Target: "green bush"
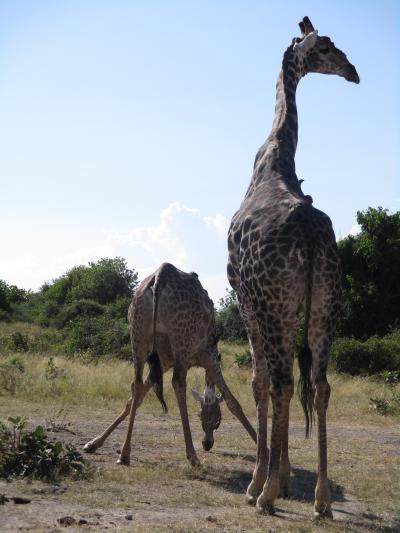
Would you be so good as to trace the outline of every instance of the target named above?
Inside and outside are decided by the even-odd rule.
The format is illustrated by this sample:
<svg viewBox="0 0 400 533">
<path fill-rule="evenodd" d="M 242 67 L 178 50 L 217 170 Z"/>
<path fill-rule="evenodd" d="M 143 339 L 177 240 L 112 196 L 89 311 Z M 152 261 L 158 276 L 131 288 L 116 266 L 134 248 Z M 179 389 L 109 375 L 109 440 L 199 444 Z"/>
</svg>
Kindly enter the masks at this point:
<svg viewBox="0 0 400 533">
<path fill-rule="evenodd" d="M 129 340 L 128 326 L 125 320 L 111 318 L 107 314 L 99 317 L 79 317 L 72 321 L 68 327 L 64 348 L 65 352 L 74 355 L 75 353 L 88 352 L 94 355 L 107 355 L 114 356 L 126 359 L 130 351 L 128 346 Z"/>
<path fill-rule="evenodd" d="M 400 383 L 400 370 L 398 371 L 394 371 L 384 370 L 378 374 L 378 379 L 379 379 L 383 381 L 387 384 L 392 385 L 398 383 Z"/>
<path fill-rule="evenodd" d="M 26 431 L 26 419 L 19 417 L 11 417 L 7 420 L 12 424 L 10 428 L 0 421 L 0 477 L 7 479 L 19 477 L 29 477 L 51 481 L 56 481 L 63 477 L 71 475 L 78 478 L 89 475 L 90 471 L 87 463 L 73 445 L 64 445 L 60 442 L 48 442 L 43 426 L 37 426 L 35 430 L 31 432 Z"/>
<path fill-rule="evenodd" d="M 13 357 L 7 361 L 0 364 L 0 395 L 4 391 L 13 394 L 15 393 L 18 383 L 21 377 L 25 370 L 24 365 L 22 361 L 19 357 Z"/>
<path fill-rule="evenodd" d="M 235 357 L 235 364 L 240 367 L 252 368 L 252 358 L 251 354 L 249 350 L 245 352 L 240 354 L 236 354 Z"/>
<path fill-rule="evenodd" d="M 54 359 L 53 357 L 49 357 L 45 369 L 45 378 L 47 381 L 51 381 L 53 382 L 58 379 L 64 379 L 65 377 L 65 370 L 59 367 L 55 364 Z"/>
<path fill-rule="evenodd" d="M 19 352 L 42 353 L 59 350 L 63 340 L 63 334 L 51 328 L 44 328 L 30 324 L 12 323 L 10 324 L 3 324 L 0 330 L 0 354 L 8 354 L 11 352 Z"/>
<path fill-rule="evenodd" d="M 385 371 L 400 371 L 400 330 L 393 331 L 393 333 L 381 338 L 374 336 L 363 342 L 352 338 L 338 338 L 334 341 L 331 352 L 331 360 L 334 367 L 337 371 L 348 373 L 352 375 L 361 374 L 375 374 Z"/>
<path fill-rule="evenodd" d="M 393 383 L 390 384 L 391 394 L 389 398 L 379 397 L 374 397 L 370 398 L 370 406 L 380 414 L 385 415 L 393 415 L 400 414 L 400 394 L 395 387 Z"/>
<path fill-rule="evenodd" d="M 105 307 L 102 305 L 92 300 L 78 300 L 60 307 L 58 312 L 54 319 L 54 326 L 57 328 L 62 329 L 77 317 L 94 317 L 102 315 L 105 311 Z"/>
<path fill-rule="evenodd" d="M 12 333 L 10 338 L 11 342 L 11 348 L 13 351 L 22 352 L 27 352 L 29 349 L 28 344 L 28 340 L 27 336 L 21 333 L 20 331 L 15 331 L 17 332 Z"/>
</svg>

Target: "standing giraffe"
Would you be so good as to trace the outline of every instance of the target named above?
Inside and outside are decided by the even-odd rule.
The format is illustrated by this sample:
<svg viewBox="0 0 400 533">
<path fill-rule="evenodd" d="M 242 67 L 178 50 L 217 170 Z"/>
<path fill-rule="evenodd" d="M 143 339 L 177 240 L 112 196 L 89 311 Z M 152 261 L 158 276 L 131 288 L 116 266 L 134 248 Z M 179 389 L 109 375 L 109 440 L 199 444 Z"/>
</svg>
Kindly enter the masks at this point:
<svg viewBox="0 0 400 533">
<path fill-rule="evenodd" d="M 214 308 L 213 303 L 195 273 L 185 273 L 168 263 L 163 263 L 158 270 L 144 280 L 134 293 L 128 314 L 132 344 L 135 376 L 132 385 L 131 398 L 127 403 L 125 409 L 103 433 L 86 444 L 84 450 L 90 454 L 98 449 L 117 426 L 130 414 L 127 435 L 118 461 L 121 465 L 130 463 L 131 438 L 136 411 L 152 386 L 165 411 L 167 410 L 163 395 L 163 373 L 173 367 L 172 383 L 178 403 L 181 416 L 188 460 L 194 466 L 200 465 L 192 440 L 186 402 L 186 377 L 188 369 L 194 366 L 204 367 L 206 374 L 206 385 L 203 397 L 196 391 L 192 391 L 194 398 L 201 403 L 200 416 L 204 433 L 203 447 L 207 452 L 214 445 L 213 432 L 218 428 L 221 420 L 220 399 L 215 393 L 215 385 L 219 389 L 229 409 L 243 425 L 254 441 L 256 441 L 256 433 L 243 412 L 240 405 L 229 389 L 222 375 L 217 347 L 218 340 L 215 333 Z M 146 361 L 150 367 L 149 374 L 143 384 L 143 371 Z"/>
<path fill-rule="evenodd" d="M 258 509 L 274 514 L 274 502 L 279 493 L 287 495 L 289 489 L 290 467 L 288 455 L 288 436 L 289 406 L 293 391 L 293 357 L 300 315 L 305 314 L 305 344 L 299 356 L 300 375 L 299 392 L 306 419 L 306 436 L 308 436 L 314 409 L 318 419 L 318 478 L 315 493 L 314 515 L 332 516 L 327 474 L 326 414 L 330 393 L 326 375 L 329 351 L 340 306 L 340 264 L 332 225 L 328 216 L 312 206 L 312 198 L 303 194 L 295 170 L 295 156 L 298 134 L 298 125 L 295 95 L 297 84 L 304 75 L 310 72 L 339 75 L 352 82 L 359 83 L 359 78 L 355 68 L 328 37 L 320 37 L 308 18 L 304 17 L 300 24 L 301 38 L 295 38 L 283 56 L 282 69 L 277 80 L 275 117 L 270 135 L 256 155 L 253 175 L 243 202 L 231 221 L 228 237 L 228 278 L 237 295 L 238 302 L 250 341 L 253 365 L 253 392 L 256 404 L 258 441 L 256 462 L 252 481 L 247 490 L 248 503 L 256 503 Z M 270 453 L 267 448 L 267 414 L 269 393 L 272 401 L 273 412 Z"/>
</svg>

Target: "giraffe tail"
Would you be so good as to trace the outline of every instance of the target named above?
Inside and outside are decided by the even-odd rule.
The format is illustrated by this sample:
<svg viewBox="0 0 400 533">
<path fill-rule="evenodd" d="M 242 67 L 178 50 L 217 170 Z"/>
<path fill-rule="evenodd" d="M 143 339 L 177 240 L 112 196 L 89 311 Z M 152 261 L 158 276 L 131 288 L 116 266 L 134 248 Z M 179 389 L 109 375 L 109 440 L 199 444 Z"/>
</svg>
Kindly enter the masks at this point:
<svg viewBox="0 0 400 533">
<path fill-rule="evenodd" d="M 152 350 L 147 358 L 147 362 L 150 368 L 149 378 L 152 383 L 154 392 L 161 404 L 164 413 L 168 413 L 168 408 L 164 399 L 163 392 L 163 370 L 160 359 L 155 347 L 156 345 L 156 323 L 158 307 L 158 298 L 159 294 L 162 289 L 162 268 L 153 280 L 153 309 L 152 324 L 153 346 Z"/>
<path fill-rule="evenodd" d="M 314 252 L 311 242 L 309 248 L 306 294 L 304 329 L 304 342 L 298 356 L 298 360 L 300 372 L 300 378 L 298 384 L 298 394 L 305 416 L 306 422 L 305 437 L 309 438 L 313 423 L 313 390 L 311 374 L 312 368 L 312 352 L 309 346 L 308 335 L 309 324 L 311 308 L 312 292 Z"/>
<path fill-rule="evenodd" d="M 163 395 L 163 370 L 161 366 L 160 358 L 155 350 L 154 350 L 148 355 L 147 362 L 150 368 L 149 378 L 153 385 L 153 389 L 156 395 L 162 406 L 164 414 L 168 412 L 168 408 Z"/>
<path fill-rule="evenodd" d="M 298 385 L 298 391 L 299 397 L 304 413 L 306 421 L 305 437 L 309 437 L 313 422 L 313 390 L 311 380 L 312 357 L 312 353 L 309 347 L 306 338 L 304 345 L 299 352 L 298 359 L 300 371 L 300 377 Z"/>
</svg>

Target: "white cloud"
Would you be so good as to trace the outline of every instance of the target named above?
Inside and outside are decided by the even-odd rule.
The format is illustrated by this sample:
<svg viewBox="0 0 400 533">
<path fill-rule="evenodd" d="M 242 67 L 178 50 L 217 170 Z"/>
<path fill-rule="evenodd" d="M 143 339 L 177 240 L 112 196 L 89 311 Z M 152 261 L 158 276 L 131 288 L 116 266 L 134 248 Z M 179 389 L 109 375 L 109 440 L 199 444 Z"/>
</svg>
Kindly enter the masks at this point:
<svg viewBox="0 0 400 533">
<path fill-rule="evenodd" d="M 360 233 L 361 229 L 361 227 L 357 224 L 353 226 L 348 233 L 348 235 L 355 236 Z"/>
<path fill-rule="evenodd" d="M 204 286 L 215 301 L 224 295 L 228 282 L 225 274 L 227 255 L 226 242 L 221 240 L 221 236 L 226 236 L 228 221 L 223 215 L 205 216 L 197 209 L 188 207 L 179 202 L 174 202 L 161 212 L 158 224 L 151 226 L 135 227 L 124 233 L 113 232 L 109 234 L 109 242 L 118 249 L 124 249 L 120 255 L 129 259 L 142 278 L 149 274 L 164 261 L 170 262 L 179 268 L 186 271 L 197 271 Z"/>
<path fill-rule="evenodd" d="M 204 220 L 207 226 L 217 231 L 217 233 L 225 238 L 227 237 L 228 230 L 230 221 L 224 216 L 220 214 L 216 214 L 214 217 L 206 216 L 205 215 Z"/>
<path fill-rule="evenodd" d="M 125 233 L 111 232 L 108 234 L 109 242 L 117 248 L 124 246 L 136 252 L 135 255 L 140 263 L 134 268 L 156 268 L 161 262 L 166 261 L 171 262 L 183 269 L 187 269 L 190 262 L 187 251 L 179 235 L 182 229 L 180 222 L 183 220 L 192 220 L 200 219 L 200 210 L 189 208 L 179 202 L 174 202 L 161 212 L 159 224 L 154 226 L 140 227 L 136 227 L 131 229 Z M 147 266 L 150 262 L 151 267 Z"/>
<path fill-rule="evenodd" d="M 355 236 L 359 234 L 361 230 L 361 227 L 357 224 L 356 224 L 352 226 L 349 231 L 348 231 L 343 235 L 339 232 L 337 237 L 337 241 L 340 241 L 348 237 L 349 236 Z"/>
<path fill-rule="evenodd" d="M 122 256 L 128 261 L 129 266 L 136 269 L 141 280 L 158 267 L 162 262 L 167 261 L 186 271 L 195 271 L 215 302 L 224 295 L 228 282 L 225 274 L 227 257 L 226 236 L 229 220 L 220 213 L 212 215 L 204 214 L 198 209 L 189 207 L 179 202 L 173 202 L 161 212 L 155 224 L 146 226 L 137 226 L 128 229 L 91 227 L 83 225 L 78 227 L 56 225 L 53 221 L 47 224 L 33 223 L 28 227 L 15 226 L 4 231 L 1 237 L 2 245 L 0 267 L 0 278 L 24 288 L 38 289 L 43 282 L 59 276 L 74 266 L 107 257 Z"/>
</svg>

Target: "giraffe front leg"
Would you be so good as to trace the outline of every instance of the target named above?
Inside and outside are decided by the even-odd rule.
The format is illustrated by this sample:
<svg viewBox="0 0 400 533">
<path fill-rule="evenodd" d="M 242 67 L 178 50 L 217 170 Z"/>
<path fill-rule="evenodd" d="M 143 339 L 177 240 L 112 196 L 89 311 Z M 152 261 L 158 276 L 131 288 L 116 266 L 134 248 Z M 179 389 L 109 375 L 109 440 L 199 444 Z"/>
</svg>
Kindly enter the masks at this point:
<svg viewBox="0 0 400 533">
<path fill-rule="evenodd" d="M 261 493 L 267 477 L 269 454 L 267 443 L 267 421 L 269 393 L 269 377 L 265 361 L 264 360 L 262 365 L 260 361 L 255 363 L 252 385 L 254 398 L 256 403 L 257 421 L 257 448 L 256 463 L 252 480 L 247 489 L 246 496 L 247 502 L 252 505 L 256 504 L 257 499 Z"/>
<path fill-rule="evenodd" d="M 280 461 L 282 449 L 282 444 L 284 437 L 284 433 L 287 429 L 288 425 L 289 411 L 290 401 L 293 394 L 293 384 L 272 390 L 271 396 L 273 408 L 273 416 L 271 436 L 271 444 L 267 480 L 264 485 L 263 490 L 257 501 L 257 509 L 262 512 L 266 511 L 269 515 L 275 513 L 274 503 L 279 494 L 280 488 Z"/>
<path fill-rule="evenodd" d="M 132 400 L 130 408 L 128 428 L 126 437 L 123 445 L 121 451 L 120 455 L 117 461 L 118 464 L 126 465 L 130 465 L 131 439 L 132 433 L 136 412 L 140 404 L 143 391 L 143 383 L 141 377 L 137 377 L 134 383 L 133 381 L 131 386 L 132 392 Z"/>
<path fill-rule="evenodd" d="M 326 421 L 326 412 L 328 407 L 330 394 L 330 387 L 325 377 L 324 381 L 316 384 L 315 389 L 314 407 L 317 414 L 318 424 L 318 474 L 317 483 L 315 491 L 314 517 L 324 517 L 333 518 L 331 507 L 331 498 L 327 473 L 327 444 Z"/>
<path fill-rule="evenodd" d="M 244 413 L 240 404 L 231 391 L 225 381 L 219 363 L 214 359 L 209 360 L 208 357 L 203 366 L 205 367 L 207 375 L 211 378 L 212 382 L 216 385 L 221 393 L 223 398 L 225 401 L 228 408 L 231 412 L 241 423 L 255 443 L 257 443 L 257 434 L 253 427 Z"/>
<path fill-rule="evenodd" d="M 186 456 L 192 466 L 196 467 L 201 465 L 193 445 L 187 408 L 186 395 L 186 380 L 187 370 L 182 368 L 175 368 L 173 374 L 172 383 L 177 400 L 180 412 L 186 448 Z"/>
</svg>

